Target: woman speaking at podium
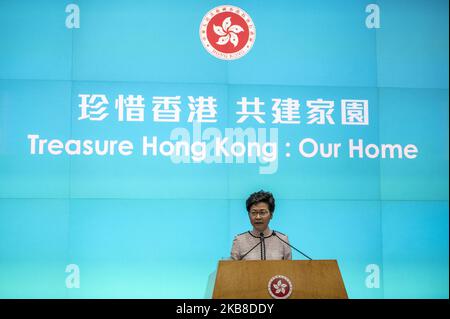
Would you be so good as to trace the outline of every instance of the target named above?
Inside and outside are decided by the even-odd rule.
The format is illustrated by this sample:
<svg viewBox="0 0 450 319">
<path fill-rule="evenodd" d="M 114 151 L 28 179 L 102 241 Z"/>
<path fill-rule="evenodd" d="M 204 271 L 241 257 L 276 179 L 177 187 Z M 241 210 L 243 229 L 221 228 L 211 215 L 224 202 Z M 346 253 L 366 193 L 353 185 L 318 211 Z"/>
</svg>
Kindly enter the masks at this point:
<svg viewBox="0 0 450 319">
<path fill-rule="evenodd" d="M 250 195 L 246 202 L 246 207 L 250 221 L 253 227 L 252 230 L 235 236 L 231 252 L 231 258 L 234 260 L 288 260 L 292 259 L 292 255 L 291 250 L 287 236 L 277 231 L 273 231 L 269 227 L 270 220 L 272 219 L 275 208 L 275 200 L 272 193 L 261 190 Z"/>
</svg>

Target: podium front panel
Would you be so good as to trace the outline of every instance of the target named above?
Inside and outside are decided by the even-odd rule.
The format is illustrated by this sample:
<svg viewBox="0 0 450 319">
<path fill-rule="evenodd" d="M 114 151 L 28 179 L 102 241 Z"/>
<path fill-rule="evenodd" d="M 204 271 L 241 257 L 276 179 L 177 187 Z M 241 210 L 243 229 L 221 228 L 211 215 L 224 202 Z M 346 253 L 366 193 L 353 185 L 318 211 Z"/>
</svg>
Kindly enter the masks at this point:
<svg viewBox="0 0 450 319">
<path fill-rule="evenodd" d="M 220 261 L 218 267 L 216 280 L 213 294 L 213 298 L 222 299 L 232 298 L 241 299 L 268 299 L 273 298 L 269 292 L 268 282 L 275 276 L 279 275 L 287 277 L 292 285 L 292 292 L 288 299 L 337 299 L 348 298 L 342 277 L 336 260 L 309 260 L 305 261 L 293 260 L 251 260 L 247 261 Z"/>
</svg>

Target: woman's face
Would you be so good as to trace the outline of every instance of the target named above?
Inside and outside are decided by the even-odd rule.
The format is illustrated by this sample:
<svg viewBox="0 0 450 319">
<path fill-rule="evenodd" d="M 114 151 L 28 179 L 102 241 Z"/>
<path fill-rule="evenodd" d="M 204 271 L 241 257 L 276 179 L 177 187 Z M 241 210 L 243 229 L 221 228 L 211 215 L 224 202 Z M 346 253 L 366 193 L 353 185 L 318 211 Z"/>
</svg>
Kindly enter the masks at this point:
<svg viewBox="0 0 450 319">
<path fill-rule="evenodd" d="M 250 207 L 249 216 L 252 225 L 253 225 L 254 229 L 260 232 L 262 232 L 267 228 L 269 223 L 272 218 L 272 214 L 269 209 L 268 204 L 263 202 L 262 202 L 255 204 Z"/>
</svg>

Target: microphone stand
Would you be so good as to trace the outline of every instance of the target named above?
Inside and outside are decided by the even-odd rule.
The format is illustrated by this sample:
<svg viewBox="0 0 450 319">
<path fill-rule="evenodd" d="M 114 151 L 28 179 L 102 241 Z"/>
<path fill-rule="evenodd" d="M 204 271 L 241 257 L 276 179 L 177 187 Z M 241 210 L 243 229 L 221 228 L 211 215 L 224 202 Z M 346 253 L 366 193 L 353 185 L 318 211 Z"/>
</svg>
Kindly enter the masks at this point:
<svg viewBox="0 0 450 319">
<path fill-rule="evenodd" d="M 312 260 L 312 258 L 311 258 L 293 246 L 279 237 L 276 233 L 277 232 L 273 231 L 272 235 L 276 236 L 277 238 L 295 250 L 310 260 Z"/>
<path fill-rule="evenodd" d="M 254 249 L 259 245 L 261 245 L 261 241 L 254 246 L 246 253 L 241 257 L 241 260 L 247 255 Z"/>
<path fill-rule="evenodd" d="M 261 231 L 260 235 L 261 251 L 261 260 L 265 260 L 266 258 L 265 243 L 264 239 L 264 235 Z"/>
</svg>

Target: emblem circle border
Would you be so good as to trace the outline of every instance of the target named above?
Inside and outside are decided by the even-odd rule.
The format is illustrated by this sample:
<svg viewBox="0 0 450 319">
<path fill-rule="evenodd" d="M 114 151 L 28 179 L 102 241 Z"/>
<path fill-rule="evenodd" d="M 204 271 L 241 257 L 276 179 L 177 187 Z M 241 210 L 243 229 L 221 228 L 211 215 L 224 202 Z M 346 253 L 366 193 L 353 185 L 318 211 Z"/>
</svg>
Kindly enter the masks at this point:
<svg viewBox="0 0 450 319">
<path fill-rule="evenodd" d="M 252 19 L 249 14 L 239 7 L 231 5 L 220 5 L 208 11 L 204 16 L 200 24 L 199 33 L 202 44 L 206 51 L 215 57 L 224 60 L 234 60 L 239 59 L 246 55 L 252 48 L 256 39 L 256 28 L 254 24 Z M 232 12 L 241 16 L 245 20 L 249 19 L 251 21 L 247 23 L 250 35 L 253 31 L 252 40 L 250 42 L 250 36 L 244 47 L 238 51 L 233 53 L 224 53 L 219 51 L 223 55 L 217 54 L 213 50 L 218 51 L 212 46 L 207 37 L 206 32 L 209 21 L 217 14 L 223 12 Z M 239 13 L 234 12 L 239 9 Z M 216 12 L 217 9 L 220 12 Z"/>
<path fill-rule="evenodd" d="M 268 285 L 268 290 L 270 295 L 275 299 L 285 299 L 289 298 L 292 293 L 293 289 L 293 285 L 291 281 L 288 277 L 281 275 L 275 275 L 269 280 Z M 277 279 L 280 278 L 284 279 L 288 282 L 289 286 L 290 289 L 288 294 L 286 296 L 280 297 L 273 294 L 271 290 L 271 285 L 275 279 Z"/>
</svg>

